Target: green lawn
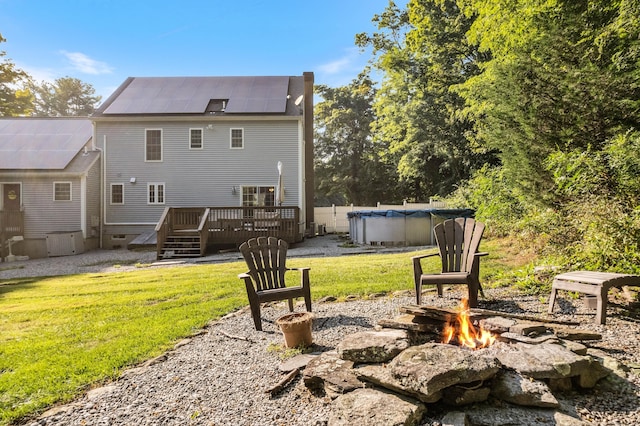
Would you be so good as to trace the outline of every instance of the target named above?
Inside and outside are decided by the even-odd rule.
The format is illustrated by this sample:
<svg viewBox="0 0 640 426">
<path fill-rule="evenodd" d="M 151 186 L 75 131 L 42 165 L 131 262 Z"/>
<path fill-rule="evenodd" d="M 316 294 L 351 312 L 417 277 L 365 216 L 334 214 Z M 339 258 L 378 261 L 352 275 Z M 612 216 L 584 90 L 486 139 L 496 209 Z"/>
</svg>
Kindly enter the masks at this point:
<svg viewBox="0 0 640 426">
<path fill-rule="evenodd" d="M 208 323 L 247 304 L 245 288 L 236 275 L 246 270 L 244 262 L 223 264 L 145 269 L 129 272 L 102 274 L 83 274 L 59 277 L 0 280 L 0 425 L 41 412 L 51 405 L 72 400 L 89 387 L 118 377 L 122 370 L 167 351 L 180 339 L 190 335 Z M 373 293 L 408 290 L 413 287 L 410 256 L 415 253 L 348 256 L 329 258 L 294 258 L 289 260 L 288 266 L 311 266 L 312 299 L 330 295 L 340 298 L 350 295 L 366 296 Z M 482 275 L 485 280 L 493 276 L 502 276 L 519 265 L 510 264 L 501 254 L 505 248 L 490 242 L 482 246 L 493 254 L 483 260 Z M 287 275 L 292 284 L 300 278 L 293 272 Z M 439 259 L 433 257 L 432 264 L 436 272 Z"/>
</svg>

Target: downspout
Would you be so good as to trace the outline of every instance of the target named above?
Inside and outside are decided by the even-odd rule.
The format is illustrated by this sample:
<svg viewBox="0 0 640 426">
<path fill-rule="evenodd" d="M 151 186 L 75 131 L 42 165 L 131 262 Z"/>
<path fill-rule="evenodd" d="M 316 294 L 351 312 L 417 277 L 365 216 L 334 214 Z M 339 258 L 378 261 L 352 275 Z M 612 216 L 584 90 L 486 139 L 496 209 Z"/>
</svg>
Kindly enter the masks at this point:
<svg viewBox="0 0 640 426">
<path fill-rule="evenodd" d="M 101 169 L 102 175 L 100 187 L 100 201 L 102 205 L 102 212 L 104 212 L 105 206 L 104 194 L 105 194 L 104 186 L 106 181 L 106 162 L 105 158 L 106 148 L 106 135 L 104 135 L 104 145 L 105 149 L 100 148 L 94 144 L 94 149 L 100 152 L 101 165 Z M 99 248 L 103 249 L 103 223 L 105 218 L 104 216 L 100 218 L 99 229 Z M 94 125 L 94 133 L 95 131 L 95 123 Z"/>
</svg>

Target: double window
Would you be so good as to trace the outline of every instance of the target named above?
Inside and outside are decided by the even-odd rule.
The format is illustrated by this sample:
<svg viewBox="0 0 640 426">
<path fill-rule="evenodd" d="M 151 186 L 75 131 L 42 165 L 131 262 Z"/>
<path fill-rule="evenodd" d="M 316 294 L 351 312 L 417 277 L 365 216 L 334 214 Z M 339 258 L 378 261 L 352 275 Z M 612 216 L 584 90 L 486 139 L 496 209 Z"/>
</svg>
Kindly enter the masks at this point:
<svg viewBox="0 0 640 426">
<path fill-rule="evenodd" d="M 148 191 L 147 189 L 148 199 L 148 204 L 165 204 L 165 183 L 150 183 L 147 185 Z"/>
<path fill-rule="evenodd" d="M 242 186 L 242 206 L 275 206 L 275 188 L 272 186 Z"/>
<path fill-rule="evenodd" d="M 160 162 L 163 160 L 162 156 L 163 152 L 162 129 L 146 129 L 145 136 L 145 161 L 150 162 Z"/>
<path fill-rule="evenodd" d="M 53 197 L 54 201 L 72 201 L 72 182 L 53 182 Z"/>
</svg>

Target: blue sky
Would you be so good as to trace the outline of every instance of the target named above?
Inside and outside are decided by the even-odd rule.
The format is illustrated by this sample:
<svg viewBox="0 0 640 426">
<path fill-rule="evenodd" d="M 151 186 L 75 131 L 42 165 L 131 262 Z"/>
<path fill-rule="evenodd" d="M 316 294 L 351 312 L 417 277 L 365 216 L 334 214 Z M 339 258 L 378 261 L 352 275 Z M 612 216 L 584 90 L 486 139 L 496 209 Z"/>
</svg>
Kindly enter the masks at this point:
<svg viewBox="0 0 640 426">
<path fill-rule="evenodd" d="M 300 75 L 305 71 L 314 71 L 316 84 L 336 86 L 348 84 L 363 69 L 370 57 L 369 53 L 361 53 L 354 43 L 355 33 L 376 31 L 376 26 L 371 21 L 374 14 L 383 12 L 389 0 L 210 0 L 206 1 L 176 0 L 171 1 L 109 0 L 0 0 L 0 33 L 7 41 L 0 46 L 8 59 L 27 72 L 38 82 L 67 76 L 77 78 L 92 85 L 105 100 L 128 76 L 220 76 L 243 75 Z M 404 5 L 407 0 L 398 0 L 395 4 Z"/>
</svg>

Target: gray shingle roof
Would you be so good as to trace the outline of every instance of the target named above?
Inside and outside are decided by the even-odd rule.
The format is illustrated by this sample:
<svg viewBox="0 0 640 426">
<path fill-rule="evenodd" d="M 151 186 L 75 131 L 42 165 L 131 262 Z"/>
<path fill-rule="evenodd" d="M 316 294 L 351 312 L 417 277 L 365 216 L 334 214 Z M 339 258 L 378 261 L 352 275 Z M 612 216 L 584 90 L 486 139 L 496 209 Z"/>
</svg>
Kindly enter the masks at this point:
<svg viewBox="0 0 640 426">
<path fill-rule="evenodd" d="M 289 95 L 289 79 L 294 77 L 280 76 L 242 76 L 240 77 L 137 77 L 128 79 L 105 103 L 94 115 L 129 114 L 204 114 L 210 101 L 215 99 L 228 100 L 224 114 L 276 113 L 283 114 L 287 111 L 287 95 Z"/>
<path fill-rule="evenodd" d="M 72 160 L 92 137 L 92 125 L 90 120 L 86 118 L 2 118 L 0 122 L 0 169 L 25 170 L 63 170 Z"/>
</svg>

